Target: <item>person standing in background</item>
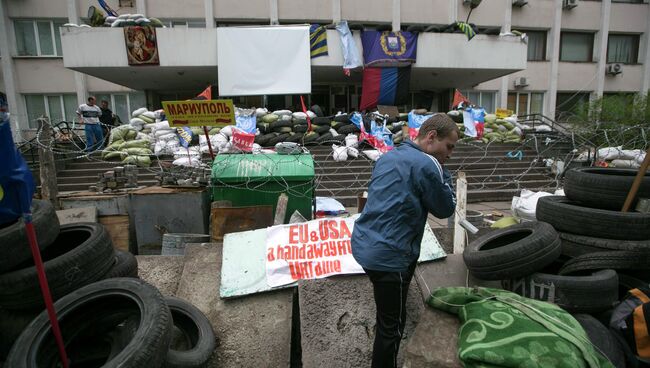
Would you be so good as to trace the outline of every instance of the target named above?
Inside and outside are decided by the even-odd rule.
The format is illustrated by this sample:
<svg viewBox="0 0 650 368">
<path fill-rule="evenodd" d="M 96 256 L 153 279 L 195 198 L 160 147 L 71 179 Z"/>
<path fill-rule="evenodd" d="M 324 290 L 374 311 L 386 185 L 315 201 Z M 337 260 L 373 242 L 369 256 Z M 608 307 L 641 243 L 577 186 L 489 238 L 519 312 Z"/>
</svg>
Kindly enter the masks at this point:
<svg viewBox="0 0 650 368">
<path fill-rule="evenodd" d="M 86 103 L 79 106 L 76 112 L 79 118 L 81 123 L 85 124 L 86 147 L 86 151 L 89 153 L 102 147 L 103 139 L 103 133 L 99 119 L 102 114 L 102 110 L 95 103 L 96 100 L 94 96 L 89 96 Z"/>
<path fill-rule="evenodd" d="M 99 118 L 102 128 L 103 133 L 106 139 L 106 144 L 108 143 L 108 139 L 111 130 L 115 125 L 114 121 L 115 115 L 108 107 L 108 101 L 102 100 L 100 103 L 101 115 Z"/>
</svg>

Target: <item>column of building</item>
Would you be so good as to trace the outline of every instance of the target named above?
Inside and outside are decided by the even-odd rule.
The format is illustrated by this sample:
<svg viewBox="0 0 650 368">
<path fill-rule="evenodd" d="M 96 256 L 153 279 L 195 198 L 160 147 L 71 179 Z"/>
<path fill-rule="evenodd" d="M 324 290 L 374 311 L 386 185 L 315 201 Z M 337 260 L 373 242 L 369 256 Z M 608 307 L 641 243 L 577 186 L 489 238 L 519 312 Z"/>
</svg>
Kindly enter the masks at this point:
<svg viewBox="0 0 650 368">
<path fill-rule="evenodd" d="M 14 134 L 18 133 L 20 129 L 24 129 L 28 127 L 27 115 L 24 102 L 17 90 L 17 82 L 13 57 L 15 46 L 15 39 L 12 24 L 8 14 L 8 1 L 4 0 L 0 0 L 0 48 L 2 71 L 4 79 L 5 91 L 9 110 L 11 114 L 11 121 L 14 127 Z"/>
<path fill-rule="evenodd" d="M 598 58 L 597 60 L 596 89 L 592 95 L 592 99 L 602 98 L 603 94 L 605 82 L 605 72 L 607 60 L 607 45 L 609 33 L 610 16 L 611 6 L 611 0 L 602 0 L 601 7 L 601 18 L 600 29 L 597 35 L 597 49 L 596 49 Z"/>
<path fill-rule="evenodd" d="M 641 92 L 645 94 L 649 93 L 650 87 L 650 3 L 647 8 L 647 17 L 646 30 L 643 36 L 644 40 L 644 45 L 641 49 L 646 51 L 641 55 L 644 55 L 643 60 L 644 69 L 643 76 L 642 87 Z"/>
<path fill-rule="evenodd" d="M 509 76 L 508 75 L 501 77 L 501 85 L 499 91 L 499 106 L 502 108 L 507 108 L 507 101 L 509 85 Z M 511 31 L 512 17 L 512 0 L 503 0 L 506 4 L 505 9 L 503 26 L 501 30 L 502 33 L 508 33 Z"/>
<path fill-rule="evenodd" d="M 87 78 L 85 74 L 74 71 L 75 87 L 77 98 L 78 106 L 86 102 L 88 96 L 87 83 Z M 80 18 L 78 13 L 77 0 L 67 0 L 68 22 L 75 24 L 81 24 Z M 58 28 L 56 31 L 59 32 Z"/>
<path fill-rule="evenodd" d="M 563 0 L 554 0 L 554 12 L 553 23 L 550 32 L 550 70 L 548 78 L 549 78 L 549 88 L 547 93 L 545 113 L 548 116 L 552 118 L 555 116 L 555 109 L 557 93 L 558 77 L 559 64 L 560 44 L 562 10 Z"/>
</svg>

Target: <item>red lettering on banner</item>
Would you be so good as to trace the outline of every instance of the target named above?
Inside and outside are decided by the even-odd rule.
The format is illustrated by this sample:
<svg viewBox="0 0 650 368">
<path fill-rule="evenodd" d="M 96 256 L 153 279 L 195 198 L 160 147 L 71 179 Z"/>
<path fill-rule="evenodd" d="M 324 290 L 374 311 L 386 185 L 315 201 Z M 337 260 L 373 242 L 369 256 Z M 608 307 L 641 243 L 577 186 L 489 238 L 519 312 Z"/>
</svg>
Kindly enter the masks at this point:
<svg viewBox="0 0 650 368">
<path fill-rule="evenodd" d="M 334 262 L 333 260 L 334 266 L 334 270 L 335 272 L 339 272 L 340 274 L 341 270 L 341 265 L 340 260 L 335 260 Z"/>
<path fill-rule="evenodd" d="M 319 227 L 318 225 L 319 230 L 320 240 L 323 241 L 327 240 L 329 238 L 329 234 L 327 226 L 328 225 L 328 221 L 326 220 L 321 220 L 323 221 L 319 221 Z"/>
<path fill-rule="evenodd" d="M 340 232 L 340 238 L 347 238 L 351 237 L 351 233 L 349 229 L 345 220 L 342 220 L 341 219 L 339 228 Z"/>
<path fill-rule="evenodd" d="M 346 250 L 345 243 L 344 241 L 337 241 L 337 246 L 338 254 L 340 255 L 344 255 L 346 254 Z"/>
<path fill-rule="evenodd" d="M 298 241 L 298 239 L 299 225 L 293 225 L 289 227 L 289 243 L 297 243 Z"/>
<path fill-rule="evenodd" d="M 330 220 L 329 219 L 328 224 L 330 231 L 330 237 L 333 239 L 338 239 L 339 237 L 339 232 L 336 225 L 337 225 L 335 220 Z"/>
<path fill-rule="evenodd" d="M 210 113 L 214 114 L 217 113 L 217 107 L 215 103 L 211 103 L 210 105 L 209 103 L 209 109 Z"/>
<path fill-rule="evenodd" d="M 271 262 L 275 260 L 275 258 L 273 254 L 274 253 L 272 248 L 269 248 L 267 252 L 267 259 L 270 263 Z"/>
<path fill-rule="evenodd" d="M 223 104 L 224 108 L 224 113 L 230 113 L 231 111 L 228 105 L 227 104 Z"/>
<path fill-rule="evenodd" d="M 182 104 L 183 112 L 185 114 L 187 114 L 189 110 L 190 106 L 189 104 L 185 103 Z"/>
<path fill-rule="evenodd" d="M 176 109 L 174 105 L 169 103 L 167 107 L 170 115 L 175 115 L 176 113 Z"/>
<path fill-rule="evenodd" d="M 336 242 L 334 241 L 330 241 L 328 245 L 329 251 L 332 256 L 336 256 Z"/>
</svg>

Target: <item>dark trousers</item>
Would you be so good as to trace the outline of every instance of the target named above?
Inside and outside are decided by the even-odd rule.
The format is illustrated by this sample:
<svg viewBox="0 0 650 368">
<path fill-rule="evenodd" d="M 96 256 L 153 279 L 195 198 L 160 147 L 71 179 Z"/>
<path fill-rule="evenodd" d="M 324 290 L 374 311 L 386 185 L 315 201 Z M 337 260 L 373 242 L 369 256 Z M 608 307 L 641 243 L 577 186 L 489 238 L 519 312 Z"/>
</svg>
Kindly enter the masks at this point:
<svg viewBox="0 0 650 368">
<path fill-rule="evenodd" d="M 397 367 L 397 357 L 406 321 L 406 303 L 409 286 L 414 273 L 416 261 L 404 272 L 387 272 L 364 269 L 373 284 L 374 296 L 377 311 L 376 318 L 376 330 L 373 348 L 372 368 Z"/>
</svg>

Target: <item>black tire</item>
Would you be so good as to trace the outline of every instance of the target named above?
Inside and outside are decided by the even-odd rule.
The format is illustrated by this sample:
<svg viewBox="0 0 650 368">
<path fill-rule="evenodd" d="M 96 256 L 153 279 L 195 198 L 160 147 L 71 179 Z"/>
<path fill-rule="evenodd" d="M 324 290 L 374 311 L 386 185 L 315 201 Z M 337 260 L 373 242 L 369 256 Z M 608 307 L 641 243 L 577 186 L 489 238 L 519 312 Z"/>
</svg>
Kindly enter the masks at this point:
<svg viewBox="0 0 650 368">
<path fill-rule="evenodd" d="M 307 132 L 308 125 L 304 125 L 300 124 L 302 125 L 294 125 L 292 129 L 295 133 L 303 133 Z"/>
<path fill-rule="evenodd" d="M 491 232 L 471 242 L 465 249 L 463 256 L 466 266 L 475 277 L 486 280 L 496 280 L 521 277 L 542 269 L 557 259 L 561 253 L 561 247 L 559 237 L 555 231 L 549 224 L 541 222 L 527 222 Z"/>
<path fill-rule="evenodd" d="M 272 131 L 276 131 L 277 128 L 284 127 L 290 127 L 294 124 L 289 120 L 279 120 L 272 123 L 270 123 L 269 127 Z"/>
<path fill-rule="evenodd" d="M 323 144 L 327 143 L 332 142 L 334 137 L 333 136 L 331 133 L 325 133 L 327 134 L 322 134 L 317 140 L 317 141 L 319 144 Z"/>
<path fill-rule="evenodd" d="M 305 134 L 303 140 L 304 143 L 311 143 L 316 142 L 319 137 L 319 134 L 314 132 L 310 132 L 310 133 Z"/>
<path fill-rule="evenodd" d="M 650 240 L 650 213 L 626 212 L 627 213 L 583 207 L 562 196 L 547 196 L 539 199 L 536 209 L 536 217 L 538 221 L 548 222 L 558 231 L 603 238 L 629 240 Z"/>
<path fill-rule="evenodd" d="M 113 266 L 103 278 L 105 279 L 112 278 L 125 277 L 129 277 L 138 278 L 138 265 L 137 260 L 134 255 L 129 252 L 119 250 L 115 250 L 115 254 Z"/>
<path fill-rule="evenodd" d="M 319 134 L 324 134 L 329 133 L 330 126 L 326 126 L 312 125 L 312 131 L 313 131 Z"/>
<path fill-rule="evenodd" d="M 331 120 L 327 117 L 317 117 L 312 119 L 312 124 L 324 126 L 331 126 Z"/>
<path fill-rule="evenodd" d="M 276 145 L 278 143 L 283 142 L 291 135 L 288 133 L 283 133 L 273 138 L 268 141 L 268 146 L 270 146 L 271 147 Z"/>
<path fill-rule="evenodd" d="M 356 133 L 360 132 L 360 130 L 357 126 L 353 124 L 349 124 L 341 127 L 337 129 L 337 132 L 340 134 L 346 135 L 350 133 Z"/>
<path fill-rule="evenodd" d="M 316 105 L 312 105 L 310 109 L 317 117 L 323 117 L 324 115 L 322 110 L 320 106 L 315 104 Z"/>
<path fill-rule="evenodd" d="M 276 137 L 279 134 L 275 133 L 268 133 L 270 134 L 259 135 L 261 136 L 256 136 L 255 141 L 255 143 L 257 143 L 261 146 L 265 147 L 269 145 L 269 140 Z"/>
<path fill-rule="evenodd" d="M 292 130 L 292 128 L 290 127 L 277 127 L 273 129 L 273 131 L 281 134 L 286 133 L 290 133 Z"/>
<path fill-rule="evenodd" d="M 0 274 L 14 269 L 24 262 L 31 259 L 32 255 L 26 233 L 24 221 L 22 218 L 9 225 L 0 228 Z M 59 221 L 55 211 L 50 201 L 32 200 L 32 222 L 34 226 L 39 247 L 42 251 L 54 242 L 59 233 Z"/>
<path fill-rule="evenodd" d="M 285 142 L 290 142 L 299 143 L 301 142 L 304 135 L 304 133 L 295 133 L 285 139 Z"/>
<path fill-rule="evenodd" d="M 560 270 L 559 275 L 569 275 L 589 271 L 605 269 L 610 269 L 623 271 L 632 270 L 637 270 L 650 272 L 650 252 L 614 251 L 606 251 L 587 254 L 576 257 L 566 262 Z"/>
<path fill-rule="evenodd" d="M 298 125 L 306 125 L 308 123 L 306 118 L 302 118 L 296 119 L 295 118 L 292 120 L 293 126 Z M 312 121 L 313 123 L 313 120 Z"/>
<path fill-rule="evenodd" d="M 182 299 L 174 297 L 167 297 L 166 300 L 171 313 L 174 327 L 181 331 L 183 345 L 173 339 L 168 352 L 166 360 L 165 367 L 170 368 L 198 368 L 205 367 L 213 353 L 216 346 L 216 338 L 210 322 L 204 314 L 197 308 L 193 305 Z"/>
<path fill-rule="evenodd" d="M 338 115 L 334 116 L 332 120 L 336 122 L 349 123 L 351 123 L 350 119 L 349 121 L 349 116 L 346 114 L 340 114 L 342 115 Z"/>
<path fill-rule="evenodd" d="M 618 280 L 617 273 L 613 270 L 601 270 L 585 276 L 563 276 L 540 272 L 522 278 L 505 280 L 502 283 L 503 288 L 525 297 L 554 303 L 570 312 L 581 313 L 596 313 L 612 309 L 618 301 Z"/>
<path fill-rule="evenodd" d="M 0 362 L 4 361 L 17 338 L 18 338 L 25 328 L 41 311 L 39 310 L 14 311 L 5 309 L 0 309 Z"/>
<path fill-rule="evenodd" d="M 562 250 L 563 254 L 573 257 L 591 253 L 611 250 L 634 251 L 650 251 L 650 240 L 632 241 L 598 238 L 588 236 L 559 232 L 560 238 L 562 242 Z"/>
<path fill-rule="evenodd" d="M 620 211 L 622 208 L 628 193 L 637 174 L 638 169 L 584 167 L 566 171 L 564 189 L 566 195 L 570 200 L 575 201 L 589 207 L 611 210 Z M 643 180 L 638 190 L 636 198 L 650 198 L 650 172 L 646 172 Z M 634 209 L 635 202 L 632 206 Z"/>
<path fill-rule="evenodd" d="M 618 272 L 619 284 L 619 300 L 623 300 L 628 291 L 633 289 L 642 287 L 646 288 L 650 287 L 650 283 L 633 276 L 623 273 Z"/>
<path fill-rule="evenodd" d="M 258 122 L 257 127 L 259 130 L 261 135 L 264 134 L 266 134 L 270 132 L 270 128 L 268 123 L 259 123 Z"/>
<path fill-rule="evenodd" d="M 601 352 L 616 368 L 625 368 L 625 355 L 616 339 L 612 334 L 609 329 L 598 320 L 592 316 L 587 314 L 575 314 L 573 316 L 580 324 L 585 331 L 589 339 L 594 346 L 597 347 L 597 351 Z"/>
<path fill-rule="evenodd" d="M 73 367 L 76 363 L 90 359 L 102 361 L 98 366 L 115 368 L 162 367 L 166 356 L 171 336 L 172 323 L 171 314 L 163 297 L 157 289 L 141 280 L 133 278 L 115 278 L 101 281 L 84 287 L 60 299 L 55 305 L 66 348 Z M 34 368 L 33 362 L 39 362 L 38 366 L 57 367 L 58 356 L 47 313 L 43 311 L 27 327 L 19 337 L 9 354 L 6 365 L 13 368 Z M 96 344 L 102 337 L 107 337 L 124 321 L 135 315 L 139 320 L 125 346 L 112 356 L 110 344 L 104 349 Z M 88 350 L 97 350 L 94 357 Z"/>
<path fill-rule="evenodd" d="M 341 128 L 345 126 L 351 125 L 355 125 L 353 123 L 349 122 L 338 122 L 334 121 L 333 123 L 332 121 L 331 127 L 338 131 Z"/>
<path fill-rule="evenodd" d="M 41 253 L 51 293 L 54 301 L 69 293 L 95 281 L 101 280 L 114 263 L 114 251 L 110 237 L 102 225 L 98 223 L 77 223 L 63 226 L 55 242 Z M 41 291 L 34 263 L 28 267 L 0 275 L 0 307 L 8 309 L 27 309 L 44 308 Z"/>
</svg>

